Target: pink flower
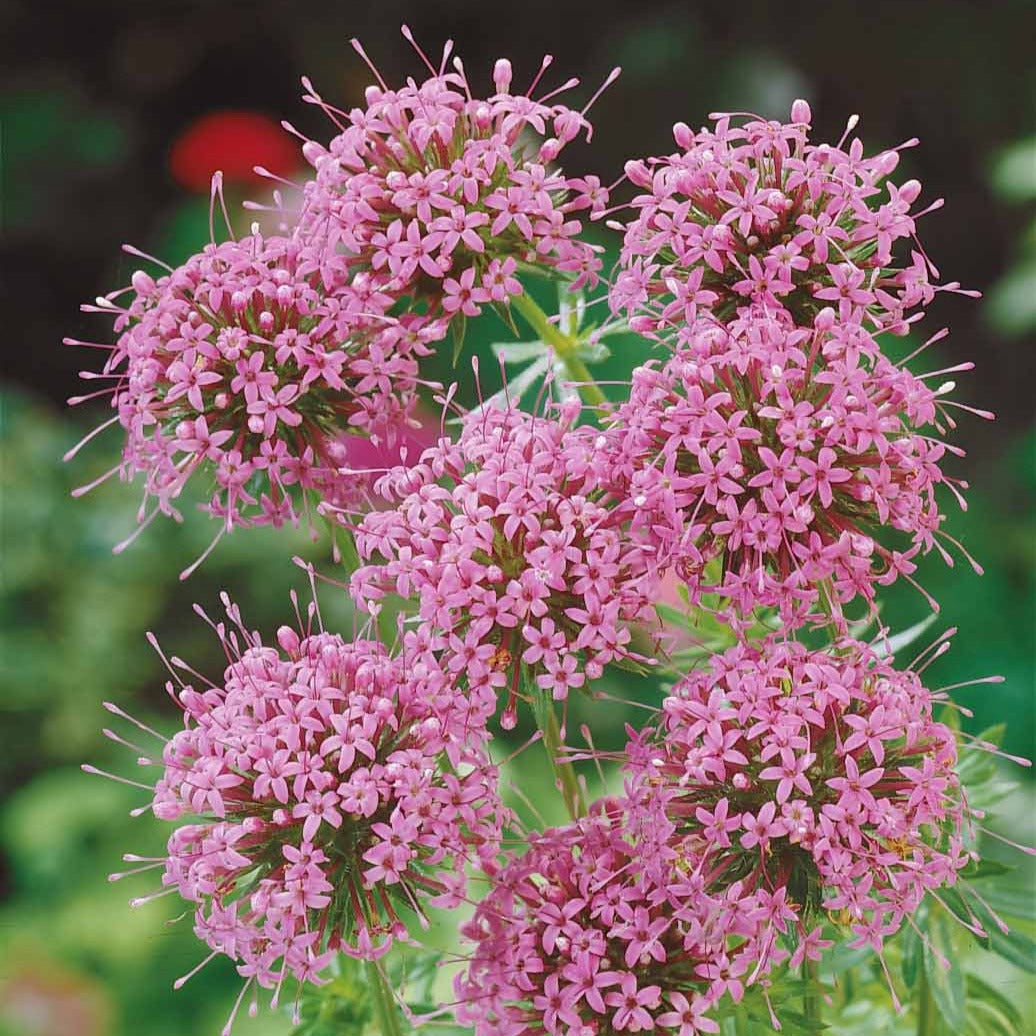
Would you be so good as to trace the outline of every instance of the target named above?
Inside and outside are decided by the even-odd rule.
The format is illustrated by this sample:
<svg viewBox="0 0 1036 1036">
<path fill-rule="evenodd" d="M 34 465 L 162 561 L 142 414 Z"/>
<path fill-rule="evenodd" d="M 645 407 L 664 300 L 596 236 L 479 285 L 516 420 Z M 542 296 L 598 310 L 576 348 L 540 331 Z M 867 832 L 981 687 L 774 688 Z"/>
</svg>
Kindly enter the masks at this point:
<svg viewBox="0 0 1036 1036">
<path fill-rule="evenodd" d="M 489 301 L 490 295 L 485 289 L 474 286 L 475 268 L 470 267 L 460 274 L 459 280 L 452 278 L 446 278 L 443 283 L 445 293 L 442 304 L 445 311 L 450 314 L 459 312 L 466 316 L 475 317 L 481 312 L 478 303 Z"/>
<path fill-rule="evenodd" d="M 727 327 L 701 320 L 681 348 L 659 367 L 654 361 L 634 371 L 629 401 L 616 408 L 606 443 L 608 478 L 638 506 L 635 522 L 685 581 L 695 604 L 707 594 L 721 594 L 723 616 L 739 629 L 757 606 L 776 608 L 787 626 L 830 621 L 827 612 L 860 597 L 872 605 L 878 588 L 911 571 L 908 561 L 934 548 L 946 557 L 944 519 L 935 491 L 943 485 L 959 499 L 958 484 L 940 468 L 948 447 L 926 427 L 943 420 L 938 395 L 919 378 L 886 360 L 873 339 L 858 328 L 798 328 L 758 316 L 736 320 Z M 817 615 L 821 584 L 826 585 L 825 615 Z M 894 536 L 910 538 L 905 549 L 893 550 Z"/>
<path fill-rule="evenodd" d="M 703 873 L 737 875 L 747 886 L 786 890 L 788 903 L 775 908 L 774 925 L 794 921 L 801 942 L 794 963 L 819 954 L 819 930 L 807 936 L 806 923 L 815 909 L 847 910 L 858 940 L 875 943 L 898 929 L 930 889 L 953 884 L 970 857 L 964 845 L 965 808 L 955 770 L 956 740 L 952 731 L 932 718 L 934 698 L 911 671 L 899 671 L 869 645 L 843 638 L 830 654 L 772 636 L 761 641 L 741 643 L 679 681 L 663 704 L 660 722 L 632 739 L 627 749 L 632 799 L 645 813 L 640 825 L 658 824 L 660 809 L 700 856 Z M 731 776 L 725 753 L 735 745 L 743 760 Z M 873 716 L 883 736 L 871 742 L 868 721 Z M 881 752 L 883 764 L 874 765 L 874 750 Z"/>
<path fill-rule="evenodd" d="M 511 855 L 504 867 L 490 875 L 489 891 L 461 932 L 471 946 L 466 970 L 455 981 L 458 1023 L 474 1026 L 475 1036 L 533 1032 L 562 1036 L 586 1032 L 656 1032 L 665 1026 L 686 1035 L 719 1031 L 711 1012 L 727 993 L 740 999 L 746 986 L 767 975 L 785 954 L 774 947 L 774 924 L 783 924 L 782 895 L 774 896 L 763 887 L 751 891 L 740 882 L 706 882 L 702 858 L 659 809 L 608 798 L 593 804 L 590 815 L 565 827 L 530 836 L 528 851 Z"/>
<path fill-rule="evenodd" d="M 215 492 L 206 509 L 224 520 L 226 527 L 299 521 L 300 495 L 335 498 L 340 481 L 338 439 L 350 432 L 390 441 L 405 430 L 416 402 L 417 358 L 429 352 L 428 343 L 445 335 L 445 325 L 421 316 L 386 317 L 393 300 L 360 276 L 327 290 L 311 247 L 290 237 L 256 235 L 211 245 L 157 281 L 143 273 L 134 274 L 131 300 L 123 309 L 113 302 L 103 310 L 114 315 L 117 338 L 103 372 L 113 377 L 112 404 L 126 437 L 119 473 L 126 479 L 142 474 L 153 509 L 142 508 L 138 519 L 144 524 L 160 511 L 177 517 L 176 500 L 190 480 L 215 480 Z"/>
<path fill-rule="evenodd" d="M 361 608 L 377 610 L 386 592 L 415 600 L 420 633 L 407 635 L 431 665 L 461 675 L 480 711 L 493 712 L 497 687 L 509 689 L 504 722 L 513 720 L 518 693 L 541 687 L 558 700 L 600 675 L 610 661 L 632 658 L 630 625 L 649 616 L 655 573 L 650 549 L 628 530 L 628 510 L 608 499 L 595 468 L 595 431 L 573 426 L 574 409 L 563 410 L 559 419 L 493 407 L 469 416 L 456 443 L 445 441 L 424 452 L 415 468 L 394 468 L 375 485 L 392 507 L 365 514 L 356 532 L 356 546 L 364 562 L 383 558 L 385 564 L 366 564 L 352 575 L 351 590 Z"/>
<path fill-rule="evenodd" d="M 701 997 L 696 996 L 690 1001 L 681 992 L 673 991 L 669 997 L 672 1010 L 658 1017 L 657 1022 L 661 1026 L 677 1030 L 676 1036 L 696 1036 L 701 1033 L 715 1033 L 720 1031 L 718 1023 L 713 1019 L 706 1017 L 703 1013 L 709 1006 Z"/>
<path fill-rule="evenodd" d="M 473 863 L 491 864 L 508 818 L 496 795 L 496 773 L 450 700 L 457 693 L 437 674 L 415 671 L 406 659 L 390 657 L 380 644 L 364 640 L 349 644 L 328 633 L 309 631 L 300 636 L 286 626 L 278 632 L 279 651 L 245 628 L 234 605 L 226 605 L 232 635 L 218 626 L 230 662 L 219 684 L 185 685 L 176 693 L 185 715 L 184 727 L 166 745 L 152 805 L 155 815 L 172 821 L 191 813 L 196 821 L 176 827 L 169 839 L 162 883 L 194 905 L 196 930 L 213 951 L 233 957 L 242 975 L 274 990 L 291 974 L 300 981 L 317 981 L 338 950 L 369 959 L 383 954 L 404 930 L 392 903 L 454 905 L 464 895 L 466 868 Z"/>
<path fill-rule="evenodd" d="M 960 290 L 956 282 L 939 289 L 931 281 L 939 275 L 926 259 L 901 267 L 895 254 L 896 243 L 914 236 L 916 218 L 939 206 L 939 201 L 922 212 L 910 212 L 921 190 L 914 179 L 899 186 L 887 179 L 898 164 L 900 147 L 866 157 L 858 138 L 845 147 L 809 142 L 809 116 L 783 124 L 746 116 L 742 121 L 717 115 L 715 126 L 693 133 L 682 123 L 674 132 L 679 150 L 672 155 L 626 165 L 632 183 L 643 191 L 632 200 L 634 215 L 626 224 L 619 271 L 611 297 L 613 311 L 626 313 L 638 330 L 681 343 L 695 314 L 681 312 L 678 287 L 691 273 L 701 274 L 700 289 L 711 294 L 714 313 L 726 322 L 751 305 L 792 315 L 799 325 L 809 326 L 829 302 L 843 323 L 905 334 L 937 290 Z M 628 272 L 642 278 L 637 292 L 629 292 Z"/>
<path fill-rule="evenodd" d="M 493 94 L 481 98 L 460 64 L 450 65 L 446 53 L 439 71 L 391 90 L 381 79 L 365 93 L 365 107 L 353 110 L 345 125 L 306 80 L 307 99 L 324 109 L 341 132 L 326 144 L 307 140 L 302 151 L 313 168 L 313 178 L 306 183 L 299 230 L 318 252 L 321 275 L 329 285 L 347 284 L 359 276 L 378 274 L 385 291 L 423 306 L 433 320 L 475 316 L 484 301 L 503 303 L 523 290 L 513 274 L 518 262 L 530 262 L 557 275 L 578 274 L 577 283 L 596 282 L 601 263 L 591 246 L 575 238 L 582 225 L 571 214 L 589 206 L 598 212 L 606 206 L 607 192 L 596 179 L 568 179 L 556 165 L 563 146 L 591 127 L 584 114 L 557 102 L 558 89 L 546 92 L 540 101 L 533 96 L 539 75 L 527 94 L 512 94 L 509 61 L 498 61 Z M 359 44 L 354 44 L 361 56 L 373 68 Z"/>
<path fill-rule="evenodd" d="M 661 989 L 653 984 L 639 989 L 636 976 L 628 973 L 622 975 L 620 990 L 606 994 L 606 1004 L 617 1008 L 612 1017 L 612 1025 L 616 1031 L 634 1031 L 649 1030 L 654 1027 L 652 1015 L 649 1008 L 657 1008 L 660 998 Z"/>
<path fill-rule="evenodd" d="M 745 833 L 740 836 L 740 843 L 744 848 L 749 849 L 758 846 L 760 852 L 767 851 L 771 838 L 779 837 L 785 833 L 785 825 L 783 819 L 775 819 L 776 807 L 774 802 L 766 802 L 755 816 L 749 811 L 741 816 L 741 825 Z"/>
<path fill-rule="evenodd" d="M 873 795 L 868 789 L 882 780 L 885 770 L 881 767 L 876 767 L 864 773 L 860 772 L 856 759 L 851 755 L 847 755 L 844 760 L 846 772 L 845 777 L 835 777 L 828 780 L 827 785 L 840 793 L 838 804 L 840 809 L 852 814 L 861 810 L 869 811 L 876 809 L 877 804 Z"/>
<path fill-rule="evenodd" d="M 806 753 L 798 755 L 789 747 L 781 747 L 780 752 L 780 765 L 764 768 L 759 775 L 761 780 L 778 781 L 776 796 L 777 804 L 784 804 L 796 789 L 807 796 L 812 794 L 812 787 L 804 772 L 815 762 L 815 753 Z"/>
</svg>

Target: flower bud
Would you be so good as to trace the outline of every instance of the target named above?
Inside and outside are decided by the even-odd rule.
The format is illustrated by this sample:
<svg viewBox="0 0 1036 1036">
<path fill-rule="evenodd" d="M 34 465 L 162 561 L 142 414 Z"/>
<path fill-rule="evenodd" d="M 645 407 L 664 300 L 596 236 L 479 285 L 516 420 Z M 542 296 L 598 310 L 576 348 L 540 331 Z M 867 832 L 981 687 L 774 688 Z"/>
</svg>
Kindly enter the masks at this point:
<svg viewBox="0 0 1036 1036">
<path fill-rule="evenodd" d="M 493 73 L 493 81 L 498 93 L 503 94 L 508 93 L 512 78 L 512 67 L 510 61 L 504 57 L 496 61 Z"/>
<path fill-rule="evenodd" d="M 686 123 L 682 122 L 677 122 L 673 128 L 673 135 L 676 143 L 680 148 L 688 149 L 693 145 L 694 139 L 694 133 Z"/>
</svg>

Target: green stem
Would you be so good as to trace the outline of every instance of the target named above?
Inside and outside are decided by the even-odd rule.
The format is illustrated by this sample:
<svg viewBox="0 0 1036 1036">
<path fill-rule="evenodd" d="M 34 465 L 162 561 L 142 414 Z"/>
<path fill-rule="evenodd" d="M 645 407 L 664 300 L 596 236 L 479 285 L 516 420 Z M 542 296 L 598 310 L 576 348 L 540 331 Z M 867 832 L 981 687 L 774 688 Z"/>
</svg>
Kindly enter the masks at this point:
<svg viewBox="0 0 1036 1036">
<path fill-rule="evenodd" d="M 379 1036 L 405 1036 L 394 996 L 380 968 L 373 962 L 368 962 L 367 968 L 370 979 L 373 1004 L 376 1023 L 379 1028 Z"/>
<path fill-rule="evenodd" d="M 341 563 L 347 574 L 346 580 L 361 567 L 363 563 L 358 553 L 353 534 L 350 530 L 334 529 Z M 394 613 L 386 611 L 383 602 L 375 621 L 379 639 L 387 648 L 391 648 L 398 638 L 398 630 Z"/>
<path fill-rule="evenodd" d="M 815 1022 L 821 1022 L 821 1010 L 819 972 L 819 966 L 816 961 L 806 960 L 802 974 L 806 984 L 803 996 L 803 1012 L 808 1019 Z"/>
<path fill-rule="evenodd" d="M 562 748 L 559 723 L 552 703 L 548 699 L 542 706 L 535 709 L 539 727 L 542 732 L 544 744 L 556 776 L 569 815 L 574 820 L 585 813 L 585 805 L 573 764 L 569 762 L 561 762 L 560 757 Z"/>
<path fill-rule="evenodd" d="M 579 383 L 579 393 L 587 403 L 593 406 L 601 406 L 607 403 L 607 399 L 595 382 L 591 373 L 578 355 L 580 342 L 563 332 L 549 320 L 546 314 L 527 293 L 512 297 L 512 303 L 544 343 L 550 346 L 572 380 Z"/>
<path fill-rule="evenodd" d="M 737 1036 L 749 1036 L 749 1019 L 744 1008 L 739 1006 L 734 1015 L 734 1031 Z"/>
<path fill-rule="evenodd" d="M 826 580 L 818 585 L 819 594 L 818 598 L 821 609 L 830 620 L 826 628 L 829 632 L 832 645 L 844 634 L 843 625 L 845 620 L 840 606 L 835 601 L 833 587 L 830 580 Z"/>
<path fill-rule="evenodd" d="M 938 1036 L 938 1022 L 937 1011 L 932 994 L 926 971 L 925 963 L 923 960 L 919 969 L 918 988 L 917 993 L 918 1007 L 917 1036 Z"/>
</svg>

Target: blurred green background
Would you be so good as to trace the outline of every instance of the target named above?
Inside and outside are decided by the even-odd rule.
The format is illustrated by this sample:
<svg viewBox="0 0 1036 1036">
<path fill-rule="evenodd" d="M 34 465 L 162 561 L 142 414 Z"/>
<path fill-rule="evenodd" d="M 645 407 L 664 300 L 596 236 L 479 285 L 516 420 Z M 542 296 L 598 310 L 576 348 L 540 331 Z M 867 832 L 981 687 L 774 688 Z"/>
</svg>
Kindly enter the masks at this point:
<svg viewBox="0 0 1036 1036">
<path fill-rule="evenodd" d="M 359 103 L 369 75 L 346 42 L 358 34 L 388 80 L 422 71 L 397 29 L 405 20 L 430 51 L 454 37 L 472 80 L 488 82 L 493 58 L 507 54 L 530 79 L 544 50 L 557 55 L 555 80 L 580 75 L 585 97 L 615 63 L 625 72 L 596 108 L 594 141 L 566 151 L 567 169 L 614 179 L 627 158 L 670 150 L 673 121 L 700 124 L 716 108 L 783 116 L 797 95 L 811 100 L 818 138 L 837 139 L 850 112 L 861 113 L 860 133 L 873 151 L 919 135 L 923 146 L 906 152 L 900 176 L 921 178 L 927 197 L 946 196 L 947 208 L 923 221 L 922 239 L 945 276 L 986 293 L 981 303 L 946 295 L 935 303 L 925 328 L 954 330 L 925 369 L 972 359 L 979 369 L 959 380 L 958 396 L 999 413 L 992 427 L 965 417 L 956 436 L 970 453 L 955 469 L 972 483 L 969 512 L 953 516 L 951 529 L 987 568 L 984 577 L 928 559 L 922 581 L 944 606 L 938 627 L 960 626 L 954 649 L 929 671 L 934 685 L 1000 672 L 1007 683 L 961 691 L 956 698 L 975 712 L 974 730 L 1007 717 L 1009 750 L 1033 755 L 1036 449 L 1032 409 L 1036 320 L 1036 81 L 1029 52 L 1036 24 L 1031 3 L 915 2 L 867 5 L 744 2 L 597 4 L 383 2 L 362 11 L 347 3 L 300 5 L 286 1 L 21 4 L 0 0 L 0 36 L 8 49 L 2 95 L 2 311 L 7 318 L 0 418 L 2 537 L 0 681 L 0 1036 L 188 1036 L 219 1031 L 239 985 L 231 967 L 216 961 L 177 994 L 170 984 L 203 956 L 172 898 L 131 911 L 126 901 L 152 887 L 148 877 L 107 884 L 123 853 L 160 851 L 167 831 L 150 817 L 128 818 L 145 793 L 81 774 L 84 759 L 131 775 L 134 754 L 102 739 L 107 699 L 165 730 L 177 722 L 163 689 L 164 669 L 143 638 L 145 629 L 204 672 L 219 673 L 217 644 L 190 610 L 195 601 L 214 611 L 222 588 L 241 602 L 250 624 L 270 631 L 288 617 L 288 589 L 305 585 L 290 555 L 323 558 L 326 547 L 291 531 L 238 532 L 184 585 L 176 574 L 206 547 L 214 530 L 203 516 L 153 526 L 126 554 L 113 559 L 109 547 L 132 530 L 136 488 L 110 484 L 76 502 L 68 491 L 114 464 L 118 436 L 102 438 L 66 468 L 59 458 L 105 411 L 66 412 L 61 400 L 80 390 L 75 371 L 95 365 L 97 353 L 60 346 L 62 335 L 104 339 L 106 321 L 77 312 L 77 303 L 126 282 L 137 263 L 118 251 L 124 240 L 176 262 L 207 238 L 206 174 L 237 153 L 291 174 L 275 121 L 284 116 L 314 136 L 330 132 L 298 97 L 297 77 L 308 73 L 325 95 L 346 106 Z M 1005 831 L 1033 842 L 1034 786 L 1026 783 L 1006 809 Z M 899 628 L 924 617 L 921 598 L 899 587 L 887 595 L 887 619 Z M 627 714 L 617 708 L 594 710 L 594 729 L 604 743 L 620 740 Z M 1018 1002 L 1032 998 L 1019 973 L 1000 963 L 985 973 Z M 633 342 L 618 342 L 606 376 L 622 377 L 644 355 Z M 241 1034 L 287 1033 L 286 1018 L 265 1013 L 238 1023 Z M 529 753 L 511 768 L 516 784 L 534 790 L 544 768 Z M 469 330 L 469 341 L 483 350 L 503 330 L 491 320 Z M 228 176 L 231 199 L 261 196 L 262 187 Z M 346 630 L 351 622 L 344 603 L 328 591 L 321 600 Z M 221 113 L 258 115 L 246 125 Z"/>
</svg>

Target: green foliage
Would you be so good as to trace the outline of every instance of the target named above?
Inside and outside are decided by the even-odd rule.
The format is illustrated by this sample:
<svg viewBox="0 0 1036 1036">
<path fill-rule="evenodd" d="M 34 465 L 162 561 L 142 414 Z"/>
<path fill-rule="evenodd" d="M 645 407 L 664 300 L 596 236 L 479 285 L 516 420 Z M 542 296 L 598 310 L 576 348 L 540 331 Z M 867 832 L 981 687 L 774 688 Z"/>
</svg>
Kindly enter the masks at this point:
<svg viewBox="0 0 1036 1036">
<path fill-rule="evenodd" d="M 362 966 L 355 960 L 344 956 L 339 958 L 337 973 L 327 985 L 305 987 L 300 1004 L 301 1023 L 292 1030 L 293 1036 L 340 1036 L 344 1033 L 364 1034 L 374 1017 L 374 1008 Z"/>
</svg>

